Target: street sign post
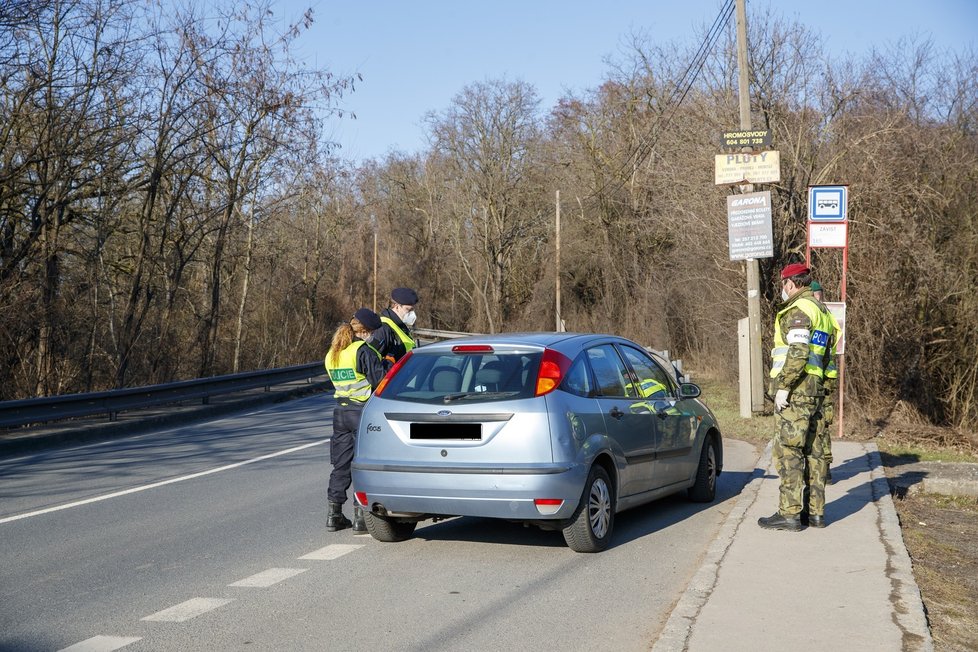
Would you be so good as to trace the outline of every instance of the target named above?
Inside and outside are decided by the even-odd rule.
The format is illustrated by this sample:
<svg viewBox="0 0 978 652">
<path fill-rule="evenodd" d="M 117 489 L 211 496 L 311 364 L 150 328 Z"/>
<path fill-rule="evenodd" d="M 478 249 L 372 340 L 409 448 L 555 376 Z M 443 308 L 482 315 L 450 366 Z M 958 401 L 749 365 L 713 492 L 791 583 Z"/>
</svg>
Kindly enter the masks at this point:
<svg viewBox="0 0 978 652">
<path fill-rule="evenodd" d="M 806 256 L 806 263 L 811 266 L 811 248 L 831 248 L 842 249 L 841 302 L 825 302 L 843 329 L 837 344 L 839 381 L 838 424 L 838 436 L 842 438 L 843 432 L 845 373 L 844 342 L 846 287 L 848 260 L 848 185 L 821 185 L 809 187 L 808 202 L 808 236 Z"/>
</svg>

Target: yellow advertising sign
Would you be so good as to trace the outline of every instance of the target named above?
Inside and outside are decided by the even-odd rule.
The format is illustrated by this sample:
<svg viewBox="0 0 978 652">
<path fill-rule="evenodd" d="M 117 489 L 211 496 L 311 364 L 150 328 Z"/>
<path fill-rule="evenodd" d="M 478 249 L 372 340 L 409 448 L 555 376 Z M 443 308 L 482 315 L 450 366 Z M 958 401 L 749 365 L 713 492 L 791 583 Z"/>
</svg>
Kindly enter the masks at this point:
<svg viewBox="0 0 978 652">
<path fill-rule="evenodd" d="M 715 156 L 715 185 L 724 185 L 744 183 L 771 183 L 780 181 L 780 156 L 778 150 L 773 150 L 751 154 L 721 154 Z"/>
</svg>

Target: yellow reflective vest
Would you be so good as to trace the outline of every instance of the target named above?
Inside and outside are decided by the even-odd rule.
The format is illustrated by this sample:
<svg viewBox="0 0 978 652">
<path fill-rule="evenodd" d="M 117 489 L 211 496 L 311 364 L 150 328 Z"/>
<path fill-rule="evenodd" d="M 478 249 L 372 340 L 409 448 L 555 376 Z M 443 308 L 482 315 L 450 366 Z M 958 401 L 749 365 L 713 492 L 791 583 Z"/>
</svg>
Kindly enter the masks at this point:
<svg viewBox="0 0 978 652">
<path fill-rule="evenodd" d="M 381 316 L 381 321 L 389 326 L 398 337 L 405 347 L 405 352 L 408 352 L 415 348 L 415 341 L 400 328 L 397 325 L 393 320 L 386 316 Z"/>
<path fill-rule="evenodd" d="M 834 314 L 828 312 L 834 331 L 834 335 L 831 339 L 830 356 L 827 366 L 825 368 L 825 381 L 834 381 L 838 379 L 837 352 L 837 344 L 838 340 L 841 335 L 841 328 Z"/>
<path fill-rule="evenodd" d="M 808 355 L 804 369 L 806 373 L 819 379 L 825 378 L 825 370 L 830 361 L 829 347 L 834 347 L 835 329 L 831 313 L 812 298 L 802 296 L 784 307 L 777 315 L 775 319 L 774 347 L 771 352 L 772 357 L 771 378 L 777 378 L 785 364 L 790 344 L 785 338 L 785 334 L 781 332 L 781 319 L 789 310 L 800 309 L 809 318 L 810 326 L 807 339 Z"/>
<path fill-rule="evenodd" d="M 365 375 L 359 372 L 357 368 L 357 356 L 359 348 L 367 343 L 361 340 L 355 340 L 340 352 L 335 366 L 331 365 L 329 354 L 325 360 L 325 366 L 335 389 L 334 396 L 337 400 L 343 399 L 363 403 L 368 400 L 372 392 L 371 384 Z"/>
</svg>

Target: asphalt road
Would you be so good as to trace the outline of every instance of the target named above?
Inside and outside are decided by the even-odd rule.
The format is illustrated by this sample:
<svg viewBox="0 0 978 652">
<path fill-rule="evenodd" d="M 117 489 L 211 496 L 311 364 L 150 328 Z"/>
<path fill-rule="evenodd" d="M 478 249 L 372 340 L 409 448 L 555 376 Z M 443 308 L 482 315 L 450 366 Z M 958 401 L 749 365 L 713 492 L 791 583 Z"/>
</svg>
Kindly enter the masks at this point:
<svg viewBox="0 0 978 652">
<path fill-rule="evenodd" d="M 569 551 L 560 534 L 492 520 L 464 518 L 419 526 L 413 540 L 388 545 L 349 532 L 327 533 L 324 528 L 331 400 L 318 395 L 206 423 L 174 428 L 99 444 L 56 449 L 0 461 L 0 650 L 327 650 L 395 649 L 400 650 L 647 649 L 662 627 L 754 467 L 758 453 L 749 445 L 727 439 L 717 502 L 704 507 L 676 496 L 618 515 L 612 549 L 590 556 Z"/>
</svg>

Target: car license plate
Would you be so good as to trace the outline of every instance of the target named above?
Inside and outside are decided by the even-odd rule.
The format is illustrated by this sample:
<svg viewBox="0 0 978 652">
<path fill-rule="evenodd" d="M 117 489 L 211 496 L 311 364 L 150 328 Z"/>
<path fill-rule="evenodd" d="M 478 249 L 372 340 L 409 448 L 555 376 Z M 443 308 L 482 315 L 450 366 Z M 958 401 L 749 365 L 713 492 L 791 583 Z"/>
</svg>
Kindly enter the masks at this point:
<svg viewBox="0 0 978 652">
<path fill-rule="evenodd" d="M 481 424 L 477 423 L 410 423 L 410 440 L 481 440 Z"/>
</svg>

